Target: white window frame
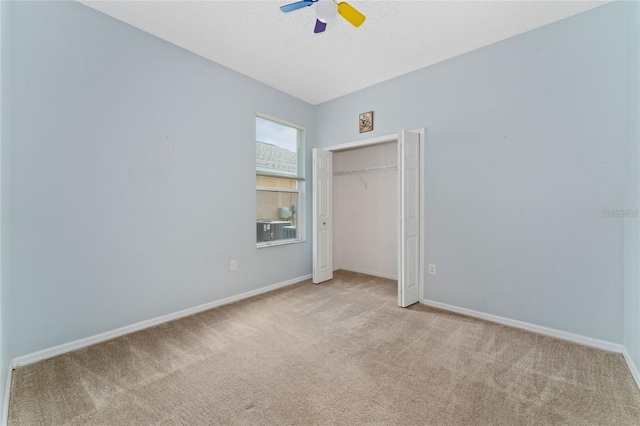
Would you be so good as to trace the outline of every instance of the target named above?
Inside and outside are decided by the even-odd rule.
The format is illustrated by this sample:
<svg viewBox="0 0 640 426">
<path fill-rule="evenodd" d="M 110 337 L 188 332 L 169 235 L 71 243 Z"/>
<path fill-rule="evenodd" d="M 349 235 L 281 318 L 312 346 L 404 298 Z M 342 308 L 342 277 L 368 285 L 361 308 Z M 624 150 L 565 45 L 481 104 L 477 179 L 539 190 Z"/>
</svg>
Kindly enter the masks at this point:
<svg viewBox="0 0 640 426">
<path fill-rule="evenodd" d="M 302 126 L 262 113 L 256 113 L 256 117 L 258 117 L 278 123 L 298 130 L 297 149 L 298 176 L 296 177 L 275 174 L 261 173 L 256 170 L 256 176 L 267 176 L 290 179 L 297 181 L 297 190 L 281 188 L 263 187 L 256 186 L 256 204 L 257 202 L 257 191 L 270 191 L 296 193 L 298 194 L 296 208 L 296 239 L 291 239 L 275 240 L 271 241 L 257 242 L 256 245 L 257 249 L 263 248 L 291 244 L 301 243 L 306 241 L 304 221 L 305 217 L 304 213 L 305 207 L 305 157 L 304 153 L 305 143 L 305 133 L 306 129 Z"/>
</svg>

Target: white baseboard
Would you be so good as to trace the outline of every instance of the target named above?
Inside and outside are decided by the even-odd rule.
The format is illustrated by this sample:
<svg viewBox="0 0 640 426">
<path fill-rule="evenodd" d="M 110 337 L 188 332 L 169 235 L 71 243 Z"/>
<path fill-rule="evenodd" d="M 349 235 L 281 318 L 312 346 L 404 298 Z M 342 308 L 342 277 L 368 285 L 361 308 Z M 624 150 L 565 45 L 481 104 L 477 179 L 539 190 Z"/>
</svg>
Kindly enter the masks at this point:
<svg viewBox="0 0 640 426">
<path fill-rule="evenodd" d="M 9 369 L 7 377 L 7 380 L 2 408 L 2 415 L 0 424 L 3 426 L 7 426 L 8 422 L 8 417 L 9 405 L 11 385 L 12 378 L 13 366 L 9 362 Z"/>
<path fill-rule="evenodd" d="M 364 274 L 373 276 L 388 279 L 395 280 L 399 279 L 397 277 L 392 275 L 379 272 L 371 271 L 363 269 L 349 267 L 347 266 L 341 266 L 339 269 L 352 272 Z"/>
<path fill-rule="evenodd" d="M 461 314 L 509 326 L 526 330 L 572 342 L 612 352 L 623 353 L 623 347 L 622 345 L 567 332 L 517 320 L 507 318 L 468 309 L 426 299 L 421 302 L 426 305 Z"/>
<path fill-rule="evenodd" d="M 623 347 L 623 349 L 622 353 L 627 364 L 636 383 L 639 389 L 640 387 L 640 373 L 632 358 L 625 347 Z"/>
<path fill-rule="evenodd" d="M 108 340 L 160 324 L 224 305 L 264 293 L 309 279 L 313 276 L 310 274 L 303 276 L 233 296 L 176 312 L 140 322 L 110 331 L 53 347 L 22 356 L 13 359 L 11 364 L 13 368 L 26 365 L 78 349 Z"/>
</svg>

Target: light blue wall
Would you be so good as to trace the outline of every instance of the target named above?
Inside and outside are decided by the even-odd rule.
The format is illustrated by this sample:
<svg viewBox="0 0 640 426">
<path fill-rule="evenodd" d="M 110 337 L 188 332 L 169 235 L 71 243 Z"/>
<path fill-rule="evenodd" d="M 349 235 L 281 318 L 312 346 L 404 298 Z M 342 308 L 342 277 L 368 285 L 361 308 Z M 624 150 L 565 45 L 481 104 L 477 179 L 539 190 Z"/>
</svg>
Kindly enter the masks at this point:
<svg viewBox="0 0 640 426">
<path fill-rule="evenodd" d="M 0 146 L 0 408 L 4 402 L 7 378 L 11 355 L 10 327 L 11 313 L 11 188 L 10 182 L 11 156 L 11 111 L 10 100 L 11 96 L 10 61 L 10 21 L 11 3 L 1 1 L 0 6 Z"/>
<path fill-rule="evenodd" d="M 307 127 L 307 145 L 314 145 L 314 107 L 75 2 L 18 3 L 13 4 L 13 273 L 12 353 L 15 357 L 308 274 L 311 270 L 310 242 L 257 250 L 255 236 L 255 112 L 261 112 Z M 238 271 L 229 272 L 229 260 L 238 261 Z"/>
<path fill-rule="evenodd" d="M 624 7 L 620 4 L 610 4 L 320 105 L 317 112 L 318 146 L 328 146 L 409 129 L 428 127 L 426 155 L 426 237 L 425 264 L 436 263 L 437 275 L 426 275 L 425 295 L 427 299 L 622 344 L 623 299 L 622 290 L 622 220 L 602 218 L 602 210 L 622 207 L 623 150 L 625 126 L 624 33 Z M 357 125 L 357 114 L 371 110 L 375 116 L 374 132 L 359 135 Z"/>
<path fill-rule="evenodd" d="M 426 277 L 425 296 L 434 300 L 619 343 L 623 342 L 623 221 L 601 217 L 602 210 L 623 206 L 625 136 L 630 130 L 626 105 L 624 6 L 614 3 L 315 107 L 210 62 L 77 3 L 15 3 L 12 20 L 12 136 L 13 280 L 12 357 L 21 355 L 300 276 L 311 272 L 311 243 L 257 250 L 255 246 L 254 115 L 257 110 L 307 127 L 307 169 L 313 146 L 326 146 L 418 127 L 429 127 L 426 157 L 426 263 L 437 263 L 439 275 Z M 358 135 L 357 114 L 375 110 L 375 132 Z M 238 259 L 238 272 L 228 272 L 229 260 Z M 311 217 L 307 209 L 307 236 Z"/>
<path fill-rule="evenodd" d="M 625 209 L 640 209 L 640 74 L 640 2 L 626 2 L 625 42 L 627 58 L 626 63 L 626 103 L 625 168 Z M 640 273 L 639 269 L 640 257 L 640 219 L 636 217 L 626 217 L 624 223 L 624 343 L 636 366 L 640 368 Z"/>
</svg>

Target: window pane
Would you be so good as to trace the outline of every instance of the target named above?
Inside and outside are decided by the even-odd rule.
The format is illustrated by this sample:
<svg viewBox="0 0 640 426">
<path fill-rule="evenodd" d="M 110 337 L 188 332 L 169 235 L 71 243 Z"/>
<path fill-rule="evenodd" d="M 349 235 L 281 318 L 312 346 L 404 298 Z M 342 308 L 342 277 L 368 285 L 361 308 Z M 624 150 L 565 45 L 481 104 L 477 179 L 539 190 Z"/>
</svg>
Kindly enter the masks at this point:
<svg viewBox="0 0 640 426">
<path fill-rule="evenodd" d="M 298 193 L 269 191 L 257 190 L 257 221 L 273 221 L 282 220 L 291 221 L 295 226 L 295 214 L 294 210 L 296 210 Z"/>
<path fill-rule="evenodd" d="M 297 152 L 298 138 L 298 129 L 260 117 L 256 117 L 256 171 L 270 173 L 292 176 L 298 176 L 298 156 Z"/>
<path fill-rule="evenodd" d="M 297 193 L 258 190 L 257 195 L 257 242 L 271 241 L 285 239 L 293 239 L 297 238 Z"/>
<path fill-rule="evenodd" d="M 256 176 L 256 187 L 265 187 L 283 189 L 288 189 L 295 190 L 297 187 L 297 181 L 289 179 L 272 177 Z"/>
<path fill-rule="evenodd" d="M 304 188 L 298 181 L 304 179 L 301 175 L 303 167 L 299 164 L 302 149 L 303 131 L 299 128 L 266 118 L 256 116 L 256 199 L 257 203 L 256 214 L 258 247 L 267 246 L 265 242 L 281 240 L 296 241 L 302 237 L 301 221 L 303 218 L 297 208 L 301 199 L 300 192 Z"/>
</svg>

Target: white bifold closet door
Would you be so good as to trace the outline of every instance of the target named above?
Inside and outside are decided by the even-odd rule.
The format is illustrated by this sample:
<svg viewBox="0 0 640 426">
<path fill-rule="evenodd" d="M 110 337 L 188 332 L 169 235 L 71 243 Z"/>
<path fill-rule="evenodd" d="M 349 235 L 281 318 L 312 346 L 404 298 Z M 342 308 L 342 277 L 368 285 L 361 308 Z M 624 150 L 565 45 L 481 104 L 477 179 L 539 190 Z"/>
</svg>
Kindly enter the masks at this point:
<svg viewBox="0 0 640 426">
<path fill-rule="evenodd" d="M 313 149 L 313 255 L 313 283 L 317 284 L 333 278 L 333 216 L 332 212 L 333 196 L 333 152 L 319 149 Z"/>
<path fill-rule="evenodd" d="M 399 176 L 398 205 L 399 209 L 398 274 L 398 304 L 402 307 L 406 307 L 419 301 L 420 297 L 420 285 L 419 281 L 420 273 L 420 192 L 421 188 L 420 175 L 420 135 L 402 130 L 399 135 L 398 144 Z"/>
</svg>

